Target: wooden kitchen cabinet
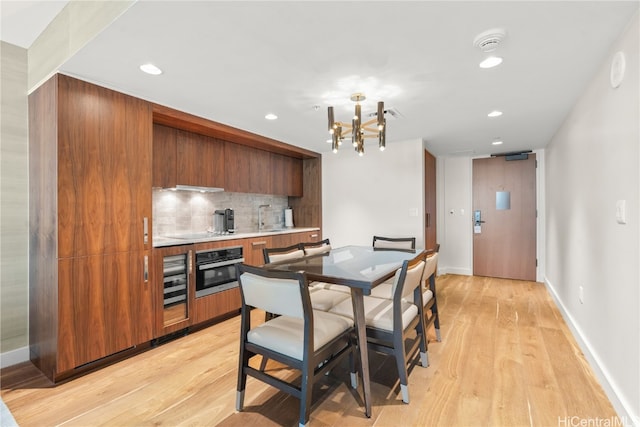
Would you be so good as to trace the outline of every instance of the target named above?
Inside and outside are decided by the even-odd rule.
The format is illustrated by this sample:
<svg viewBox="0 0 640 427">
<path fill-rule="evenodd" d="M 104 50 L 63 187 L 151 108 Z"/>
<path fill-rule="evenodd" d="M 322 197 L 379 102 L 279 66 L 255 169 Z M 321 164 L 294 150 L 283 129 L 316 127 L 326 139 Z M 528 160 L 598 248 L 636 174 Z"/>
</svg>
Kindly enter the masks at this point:
<svg viewBox="0 0 640 427">
<path fill-rule="evenodd" d="M 270 153 L 266 151 L 239 144 L 229 142 L 225 142 L 225 191 L 262 194 L 271 194 L 272 190 L 271 185 L 271 176 Z"/>
<path fill-rule="evenodd" d="M 149 322 L 143 320 L 152 317 L 152 274 L 144 275 L 145 263 L 149 263 L 149 251 L 143 252 L 126 252 L 60 259 L 58 263 L 58 327 L 57 372 L 64 372 L 134 346 L 150 339 L 152 332 Z"/>
<path fill-rule="evenodd" d="M 302 160 L 275 153 L 271 153 L 270 164 L 271 162 L 271 180 L 272 194 L 292 196 L 297 197 L 302 196 L 303 192 L 303 175 Z"/>
<path fill-rule="evenodd" d="M 264 265 L 264 260 L 263 249 L 270 247 L 272 247 L 272 240 L 273 236 L 262 236 L 248 239 L 244 239 L 244 253 L 245 263 L 251 265 L 255 266 L 259 266 Z"/>
<path fill-rule="evenodd" d="M 225 171 L 224 142 L 215 138 L 198 134 L 196 133 L 178 130 L 177 139 L 177 154 L 176 159 L 177 163 L 176 170 L 178 184 L 197 186 L 224 188 L 225 182 Z"/>
<path fill-rule="evenodd" d="M 300 243 L 316 242 L 320 241 L 320 231 L 315 231 L 311 232 L 301 232 L 280 234 L 272 236 L 272 247 L 285 247 Z"/>
<path fill-rule="evenodd" d="M 151 229 L 152 107 L 147 102 L 63 75 L 55 75 L 29 96 L 30 278 L 29 291 L 30 359 L 53 382 L 86 368 L 85 365 L 132 348 L 151 339 L 153 330 L 151 312 L 152 302 L 150 285 L 149 256 L 152 245 Z"/>
<path fill-rule="evenodd" d="M 177 163 L 176 159 L 177 155 L 177 129 L 170 127 L 153 123 L 153 169 L 152 184 L 154 188 L 174 188 L 177 184 L 177 175 L 176 171 Z"/>
</svg>

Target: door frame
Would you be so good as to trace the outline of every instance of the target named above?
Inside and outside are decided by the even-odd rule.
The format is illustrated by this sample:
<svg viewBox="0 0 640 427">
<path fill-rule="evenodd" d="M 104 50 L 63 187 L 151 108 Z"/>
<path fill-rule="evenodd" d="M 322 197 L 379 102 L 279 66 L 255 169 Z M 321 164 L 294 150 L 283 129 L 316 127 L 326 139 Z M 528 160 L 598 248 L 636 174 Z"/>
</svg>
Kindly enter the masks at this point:
<svg viewBox="0 0 640 427">
<path fill-rule="evenodd" d="M 545 193 L 545 153 L 544 149 L 532 150 L 536 155 L 537 162 L 536 175 L 536 207 L 537 211 L 536 232 L 536 257 L 538 261 L 536 269 L 536 282 L 546 282 L 545 271 L 546 238 Z M 469 269 L 473 275 L 473 226 L 472 222 L 473 196 L 473 159 L 491 157 L 488 155 L 470 157 L 469 163 L 470 167 L 469 180 L 469 187 L 468 216 L 469 220 L 468 227 L 468 238 L 470 251 L 469 262 Z"/>
</svg>

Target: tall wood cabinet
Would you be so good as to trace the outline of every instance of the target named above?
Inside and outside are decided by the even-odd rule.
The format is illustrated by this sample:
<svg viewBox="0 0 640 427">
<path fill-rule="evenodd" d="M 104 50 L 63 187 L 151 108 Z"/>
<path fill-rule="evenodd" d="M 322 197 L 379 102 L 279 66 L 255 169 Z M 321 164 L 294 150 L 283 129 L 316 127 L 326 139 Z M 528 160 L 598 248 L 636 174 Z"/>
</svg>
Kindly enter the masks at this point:
<svg viewBox="0 0 640 427">
<path fill-rule="evenodd" d="M 147 102 L 63 75 L 55 75 L 29 96 L 30 138 L 30 357 L 34 364 L 53 381 L 72 374 L 85 365 L 149 341 L 153 333 L 151 250 L 152 107 Z"/>
<path fill-rule="evenodd" d="M 425 193 L 424 197 L 425 203 L 425 249 L 435 249 L 437 244 L 436 225 L 436 159 L 429 151 L 425 150 L 424 153 L 424 170 L 425 184 L 424 189 Z"/>
</svg>

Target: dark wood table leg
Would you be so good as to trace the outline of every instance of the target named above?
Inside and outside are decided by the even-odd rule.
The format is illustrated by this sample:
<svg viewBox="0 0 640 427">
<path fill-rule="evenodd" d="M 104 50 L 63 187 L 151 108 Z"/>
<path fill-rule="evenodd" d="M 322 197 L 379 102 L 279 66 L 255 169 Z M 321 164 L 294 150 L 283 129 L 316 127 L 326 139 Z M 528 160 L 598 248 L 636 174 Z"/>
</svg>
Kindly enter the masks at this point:
<svg viewBox="0 0 640 427">
<path fill-rule="evenodd" d="M 360 356 L 360 362 L 362 377 L 365 408 L 365 413 L 367 417 L 372 417 L 372 408 L 370 384 L 369 367 L 368 350 L 366 332 L 366 326 L 364 314 L 364 302 L 362 289 L 353 287 L 351 290 L 355 324 L 357 332 L 358 343 Z"/>
</svg>

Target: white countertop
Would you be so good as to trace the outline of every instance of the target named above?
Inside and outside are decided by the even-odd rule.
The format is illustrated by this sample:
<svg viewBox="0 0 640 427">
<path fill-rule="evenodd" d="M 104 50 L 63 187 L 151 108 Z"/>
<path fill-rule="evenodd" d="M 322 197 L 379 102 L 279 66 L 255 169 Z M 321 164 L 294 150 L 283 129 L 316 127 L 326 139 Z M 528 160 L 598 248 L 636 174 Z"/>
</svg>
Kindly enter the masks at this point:
<svg viewBox="0 0 640 427">
<path fill-rule="evenodd" d="M 153 236 L 153 247 L 162 247 L 182 245 L 197 243 L 247 238 L 274 235 L 296 233 L 314 231 L 319 231 L 318 227 L 297 227 L 293 228 L 288 228 L 272 230 L 226 234 L 222 235 L 213 233 L 204 232 L 200 233 L 171 236 Z"/>
</svg>

